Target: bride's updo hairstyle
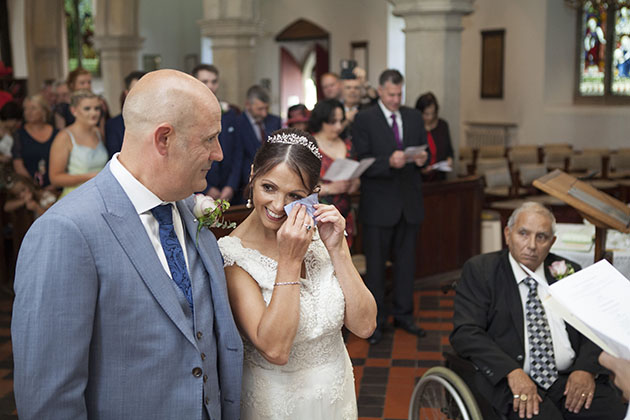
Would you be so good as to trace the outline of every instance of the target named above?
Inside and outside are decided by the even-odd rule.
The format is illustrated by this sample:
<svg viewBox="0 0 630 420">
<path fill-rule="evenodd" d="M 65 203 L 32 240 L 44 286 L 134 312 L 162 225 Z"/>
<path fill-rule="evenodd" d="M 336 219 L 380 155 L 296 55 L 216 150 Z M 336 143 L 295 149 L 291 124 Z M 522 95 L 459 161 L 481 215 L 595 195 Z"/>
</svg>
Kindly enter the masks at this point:
<svg viewBox="0 0 630 420">
<path fill-rule="evenodd" d="M 279 164 L 284 163 L 297 174 L 308 191 L 315 192 L 318 185 L 321 166 L 321 158 L 316 141 L 311 135 L 301 130 L 293 128 L 284 128 L 272 133 L 259 149 L 254 158 L 251 178 L 245 192 L 248 197 L 251 193 L 253 185 L 257 178 L 267 173 Z"/>
</svg>

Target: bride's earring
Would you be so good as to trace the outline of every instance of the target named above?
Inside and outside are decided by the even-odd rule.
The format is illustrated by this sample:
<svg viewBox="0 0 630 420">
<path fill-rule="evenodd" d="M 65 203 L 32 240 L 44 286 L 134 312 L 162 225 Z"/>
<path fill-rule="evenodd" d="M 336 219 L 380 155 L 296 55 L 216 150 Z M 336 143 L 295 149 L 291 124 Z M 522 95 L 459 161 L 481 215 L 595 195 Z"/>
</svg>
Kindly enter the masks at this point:
<svg viewBox="0 0 630 420">
<path fill-rule="evenodd" d="M 252 207 L 252 203 L 251 198 L 248 198 L 247 202 L 246 203 L 246 208 L 251 209 Z"/>
</svg>

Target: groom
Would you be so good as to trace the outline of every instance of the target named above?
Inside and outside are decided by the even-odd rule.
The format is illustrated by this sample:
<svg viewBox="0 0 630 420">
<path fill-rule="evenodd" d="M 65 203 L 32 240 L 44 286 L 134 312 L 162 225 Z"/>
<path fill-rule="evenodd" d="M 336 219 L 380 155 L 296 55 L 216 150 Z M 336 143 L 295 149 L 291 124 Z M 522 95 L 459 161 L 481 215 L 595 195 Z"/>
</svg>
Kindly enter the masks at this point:
<svg viewBox="0 0 630 420">
<path fill-rule="evenodd" d="M 221 257 L 214 236 L 205 228 L 195 242 L 197 222 L 192 213 L 192 192 L 206 189 L 205 175 L 213 162 L 223 159 L 218 137 L 221 128 L 219 104 L 210 90 L 191 76 L 172 70 L 162 70 L 147 74 L 132 88 L 122 110 L 126 128 L 122 149 L 99 175 L 66 197 L 37 220 L 24 239 L 17 263 L 12 325 L 15 396 L 20 419 L 225 419 L 239 419 L 242 364 L 242 344 L 229 307 Z"/>
</svg>

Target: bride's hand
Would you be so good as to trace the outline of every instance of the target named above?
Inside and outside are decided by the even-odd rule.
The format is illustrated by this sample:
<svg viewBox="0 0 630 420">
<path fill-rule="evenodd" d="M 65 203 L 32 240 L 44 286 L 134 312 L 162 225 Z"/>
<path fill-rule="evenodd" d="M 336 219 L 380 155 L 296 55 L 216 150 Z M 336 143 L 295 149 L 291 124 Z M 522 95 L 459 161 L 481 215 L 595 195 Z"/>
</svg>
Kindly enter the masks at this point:
<svg viewBox="0 0 630 420">
<path fill-rule="evenodd" d="M 305 206 L 300 204 L 294 206 L 287 218 L 280 228 L 277 233 L 277 239 L 279 255 L 279 259 L 286 258 L 290 260 L 296 260 L 302 262 L 312 238 L 314 230 L 314 222 L 311 217 L 307 214 Z"/>
<path fill-rule="evenodd" d="M 316 210 L 314 215 L 318 224 L 319 235 L 327 249 L 330 251 L 342 245 L 345 240 L 345 236 L 344 233 L 346 225 L 345 219 L 334 205 L 317 204 L 313 205 Z"/>
</svg>

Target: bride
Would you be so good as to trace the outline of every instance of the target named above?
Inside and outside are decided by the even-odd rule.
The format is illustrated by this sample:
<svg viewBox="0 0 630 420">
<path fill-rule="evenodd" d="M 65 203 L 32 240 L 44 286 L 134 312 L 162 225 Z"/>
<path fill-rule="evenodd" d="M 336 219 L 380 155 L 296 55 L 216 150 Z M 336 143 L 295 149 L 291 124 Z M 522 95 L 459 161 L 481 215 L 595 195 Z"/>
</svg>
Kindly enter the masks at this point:
<svg viewBox="0 0 630 420">
<path fill-rule="evenodd" d="M 344 235 L 345 221 L 333 205 L 315 204 L 314 221 L 303 204 L 295 205 L 287 216 L 284 205 L 307 197 L 316 191 L 322 158 L 313 137 L 297 129 L 284 129 L 275 132 L 261 147 L 255 157 L 247 190 L 254 210 L 230 235 L 218 241 L 224 259 L 229 296 L 234 317 L 244 339 L 244 362 L 241 419 L 357 419 L 357 411 L 352 366 L 340 331 L 343 325 L 359 337 L 368 338 L 376 326 L 376 308 L 375 301 L 353 265 Z"/>
</svg>

